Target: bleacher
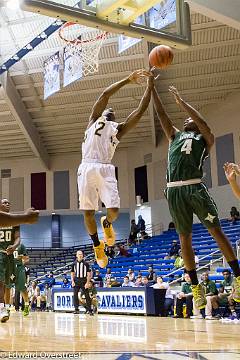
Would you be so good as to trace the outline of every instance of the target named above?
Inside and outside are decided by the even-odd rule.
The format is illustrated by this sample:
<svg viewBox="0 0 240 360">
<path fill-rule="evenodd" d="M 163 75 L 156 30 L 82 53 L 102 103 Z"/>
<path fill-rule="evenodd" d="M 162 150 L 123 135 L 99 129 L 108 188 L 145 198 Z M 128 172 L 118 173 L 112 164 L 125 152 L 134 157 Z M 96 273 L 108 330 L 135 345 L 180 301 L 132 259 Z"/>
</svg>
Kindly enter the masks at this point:
<svg viewBox="0 0 240 360">
<path fill-rule="evenodd" d="M 168 260 L 164 259 L 169 251 L 173 240 L 178 238 L 177 232 L 170 230 L 172 231 L 166 231 L 162 234 L 143 241 L 140 245 L 136 246 L 131 250 L 132 256 L 127 258 L 123 257 L 118 257 L 110 260 L 108 267 L 110 267 L 112 275 L 117 278 L 118 281 L 123 282 L 124 277 L 127 273 L 128 268 L 133 268 L 136 275 L 140 271 L 143 276 L 148 274 L 147 270 L 149 266 L 152 266 L 157 274 L 165 277 L 165 281 L 173 280 L 178 278 L 183 274 L 183 270 L 178 270 L 174 272 L 170 278 L 165 276 L 167 275 L 175 270 L 174 265 L 175 260 Z M 219 258 L 221 254 L 215 241 L 204 227 L 200 224 L 193 224 L 193 246 L 196 254 L 199 258 L 199 267 L 203 266 L 213 260 Z M 223 220 L 220 222 L 225 233 L 229 238 L 233 246 L 235 247 L 236 242 L 240 237 L 240 223 L 233 225 L 227 220 Z M 107 271 L 96 266 L 94 267 L 99 269 L 102 276 L 104 276 Z M 220 274 L 218 280 L 223 279 Z M 211 253 L 216 252 L 215 255 Z"/>
<path fill-rule="evenodd" d="M 113 259 L 109 259 L 108 268 L 110 266 L 112 275 L 120 282 L 123 282 L 123 278 L 127 273 L 128 268 L 133 268 L 136 276 L 139 270 L 143 276 L 148 274 L 147 270 L 149 266 L 153 266 L 155 272 L 159 275 L 165 277 L 165 281 L 167 281 L 179 278 L 183 274 L 183 270 L 174 271 L 174 264 L 175 260 L 169 259 L 164 259 L 169 251 L 173 240 L 178 238 L 177 232 L 171 230 L 163 232 L 163 234 L 155 236 L 147 240 L 143 240 L 141 244 L 134 246 L 130 249 L 132 257 L 123 257 L 119 256 Z M 74 247 L 66 249 L 55 249 L 41 250 L 32 249 L 29 251 L 30 259 L 30 264 L 32 268 L 32 278 L 37 278 L 42 276 L 50 271 L 54 271 L 56 275 L 64 272 L 61 268 L 75 259 L 75 254 L 77 249 L 85 250 L 85 255 L 92 254 L 92 245 L 84 245 L 86 246 Z M 200 224 L 193 224 L 193 246 L 196 254 L 199 258 L 199 266 L 201 267 L 213 260 L 219 258 L 221 254 L 215 241 L 204 227 Z M 221 224 L 225 233 L 229 238 L 235 248 L 236 241 L 240 238 L 240 222 L 234 225 L 227 220 L 222 220 Z M 211 278 L 220 282 L 223 278 L 221 274 L 222 269 L 219 267 L 217 276 L 211 275 Z M 99 269 L 102 276 L 105 277 L 106 269 L 100 269 L 96 263 L 93 269 Z M 166 277 L 172 272 L 174 272 L 170 277 Z M 69 272 L 69 267 L 64 270 Z"/>
<path fill-rule="evenodd" d="M 56 275 L 61 272 L 61 268 L 74 261 L 76 253 L 79 249 L 84 251 L 86 256 L 92 253 L 92 245 L 84 245 L 82 246 L 78 246 L 67 248 L 38 249 L 34 248 L 28 249 L 28 253 L 30 258 L 30 263 L 29 263 L 31 278 L 38 278 L 43 276 L 51 271 L 53 271 Z M 66 271 L 70 270 L 67 266 Z"/>
</svg>

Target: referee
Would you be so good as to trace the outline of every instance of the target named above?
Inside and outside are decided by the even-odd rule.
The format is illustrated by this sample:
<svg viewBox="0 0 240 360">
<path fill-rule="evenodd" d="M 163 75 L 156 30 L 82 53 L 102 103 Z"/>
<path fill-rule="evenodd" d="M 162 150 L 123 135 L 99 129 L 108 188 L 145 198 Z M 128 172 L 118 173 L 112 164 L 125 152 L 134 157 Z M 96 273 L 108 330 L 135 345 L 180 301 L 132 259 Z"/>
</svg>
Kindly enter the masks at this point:
<svg viewBox="0 0 240 360">
<path fill-rule="evenodd" d="M 74 305 L 75 309 L 74 314 L 79 314 L 79 299 L 78 294 L 80 290 L 85 295 L 86 303 L 86 312 L 93 316 L 93 313 L 91 309 L 91 299 L 89 295 L 89 291 L 88 289 L 90 286 L 91 274 L 91 270 L 90 266 L 84 259 L 84 255 L 83 251 L 79 250 L 78 250 L 76 254 L 76 261 L 72 264 L 71 273 L 71 278 L 72 286 L 74 290 Z"/>
</svg>

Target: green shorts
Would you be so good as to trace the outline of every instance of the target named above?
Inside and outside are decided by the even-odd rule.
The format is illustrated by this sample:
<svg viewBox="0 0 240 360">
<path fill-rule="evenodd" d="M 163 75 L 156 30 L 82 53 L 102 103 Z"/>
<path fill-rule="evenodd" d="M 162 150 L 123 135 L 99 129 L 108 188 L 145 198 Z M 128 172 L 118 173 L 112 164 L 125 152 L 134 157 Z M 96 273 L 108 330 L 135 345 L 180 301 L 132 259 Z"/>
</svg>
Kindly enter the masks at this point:
<svg viewBox="0 0 240 360">
<path fill-rule="evenodd" d="M 8 255 L 2 252 L 0 252 L 0 281 L 4 283 L 4 285 L 10 288 L 11 288 L 15 280 L 14 267 L 14 259 L 13 255 Z"/>
<path fill-rule="evenodd" d="M 201 184 L 188 185 L 176 187 L 171 187 L 166 189 L 166 196 L 168 201 L 170 213 L 175 224 L 176 229 L 179 234 L 188 234 L 192 233 L 193 214 L 196 214 L 203 225 L 207 228 L 220 227 L 220 222 L 218 216 L 217 208 L 215 202 L 211 197 L 206 187 L 203 183 L 199 183 Z"/>
<path fill-rule="evenodd" d="M 16 265 L 15 272 L 16 279 L 15 280 L 15 287 L 17 291 L 23 292 L 27 290 L 26 285 L 27 280 L 26 276 L 25 269 L 24 265 L 19 264 L 21 265 Z"/>
</svg>

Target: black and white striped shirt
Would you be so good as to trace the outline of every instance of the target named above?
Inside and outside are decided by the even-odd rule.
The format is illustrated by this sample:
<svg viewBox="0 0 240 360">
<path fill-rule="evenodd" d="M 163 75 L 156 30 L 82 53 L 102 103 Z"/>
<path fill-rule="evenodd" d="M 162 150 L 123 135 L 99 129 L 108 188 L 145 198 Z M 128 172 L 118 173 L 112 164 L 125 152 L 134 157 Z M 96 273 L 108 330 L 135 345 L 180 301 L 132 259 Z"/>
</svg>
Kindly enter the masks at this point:
<svg viewBox="0 0 240 360">
<path fill-rule="evenodd" d="M 92 271 L 91 270 L 90 265 L 85 261 L 84 260 L 80 261 L 80 262 L 76 260 L 72 265 L 71 272 L 74 272 L 75 274 L 75 278 L 84 279 L 88 278 L 87 277 L 87 273 Z"/>
</svg>

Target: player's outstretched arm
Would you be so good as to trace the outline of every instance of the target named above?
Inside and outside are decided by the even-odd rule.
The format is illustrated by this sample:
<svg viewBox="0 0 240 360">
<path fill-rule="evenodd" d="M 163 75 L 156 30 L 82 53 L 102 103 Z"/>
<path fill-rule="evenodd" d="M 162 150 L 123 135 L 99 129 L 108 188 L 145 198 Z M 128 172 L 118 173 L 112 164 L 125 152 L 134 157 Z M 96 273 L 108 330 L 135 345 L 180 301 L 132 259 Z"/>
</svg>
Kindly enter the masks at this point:
<svg viewBox="0 0 240 360">
<path fill-rule="evenodd" d="M 93 123 L 101 116 L 107 105 L 110 97 L 113 95 L 124 86 L 127 84 L 132 83 L 136 83 L 136 84 L 140 83 L 141 79 L 149 74 L 146 70 L 142 69 L 138 70 L 137 70 L 132 73 L 127 77 L 111 85 L 105 89 L 96 102 L 93 107 L 93 109 L 89 119 L 89 127 Z"/>
<path fill-rule="evenodd" d="M 0 226 L 6 227 L 9 226 L 17 226 L 23 224 L 32 224 L 37 222 L 38 220 L 39 215 L 39 211 L 30 208 L 23 214 L 14 214 L 2 212 L 0 210 Z"/>
<path fill-rule="evenodd" d="M 233 163 L 225 163 L 224 165 L 224 169 L 227 180 L 228 180 L 234 194 L 237 198 L 240 198 L 240 188 L 237 182 L 236 178 L 236 174 L 238 175 L 240 174 L 240 170 L 239 166 Z"/>
<path fill-rule="evenodd" d="M 147 108 L 149 104 L 151 97 L 151 93 L 153 85 L 153 81 L 154 79 L 152 75 L 148 77 L 148 84 L 146 89 L 137 109 L 134 110 L 128 117 L 125 122 L 119 124 L 118 127 L 118 132 L 117 137 L 119 140 L 128 132 L 135 127 L 143 115 Z"/>
<path fill-rule="evenodd" d="M 155 87 L 152 90 L 153 98 L 154 102 L 154 106 L 158 117 L 162 128 L 165 134 L 169 141 L 173 138 L 176 132 L 176 131 L 180 131 L 174 127 L 166 111 L 158 94 Z"/>
<path fill-rule="evenodd" d="M 191 118 L 196 124 L 198 127 L 200 132 L 203 136 L 208 146 L 208 149 L 210 149 L 214 143 L 214 136 L 211 132 L 211 130 L 202 116 L 198 111 L 189 104 L 182 99 L 178 91 L 174 86 L 170 86 L 169 91 L 173 94 L 177 104 L 185 111 L 186 111 Z"/>
</svg>

